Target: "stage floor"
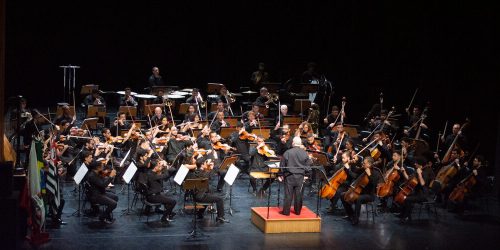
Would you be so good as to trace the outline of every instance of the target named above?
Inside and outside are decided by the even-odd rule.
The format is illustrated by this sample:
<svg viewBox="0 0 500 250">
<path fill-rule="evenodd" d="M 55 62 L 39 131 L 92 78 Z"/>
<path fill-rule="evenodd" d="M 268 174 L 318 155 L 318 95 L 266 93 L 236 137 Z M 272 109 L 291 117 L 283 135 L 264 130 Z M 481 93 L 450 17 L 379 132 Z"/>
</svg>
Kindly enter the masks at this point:
<svg viewBox="0 0 500 250">
<path fill-rule="evenodd" d="M 398 219 L 391 213 L 379 214 L 375 219 L 375 223 L 367 219 L 363 210 L 358 225 L 353 226 L 340 215 L 328 215 L 325 211 L 330 202 L 323 201 L 320 209 L 322 222 L 321 233 L 264 234 L 250 220 L 250 208 L 267 206 L 267 199 L 257 198 L 247 191 L 249 179 L 245 176 L 236 180 L 233 192 L 232 206 L 234 211 L 233 216 L 226 213 L 226 217 L 231 222 L 226 224 L 218 224 L 208 214 L 198 224 L 200 230 L 209 237 L 195 242 L 184 241 L 192 229 L 192 215 L 179 214 L 182 203 L 181 195 L 177 194 L 178 202 L 175 210 L 178 214 L 173 222 L 165 226 L 159 222 L 160 214 L 155 214 L 149 217 L 149 224 L 144 215 L 140 220 L 137 212 L 141 207 L 140 201 L 131 215 L 122 215 L 122 210 L 127 208 L 127 195 L 126 188 L 119 195 L 119 204 L 114 213 L 115 223 L 111 225 L 103 225 L 95 218 L 70 216 L 77 208 L 76 195 L 72 192 L 74 185 L 66 182 L 63 192 L 67 203 L 64 210 L 63 220 L 69 223 L 58 229 L 47 229 L 52 239 L 49 243 L 42 245 L 39 249 L 211 249 L 372 249 L 497 249 L 500 244 L 500 219 L 479 210 L 460 218 L 439 208 L 440 220 L 429 219 L 424 211 L 420 220 L 415 220 L 406 224 L 400 224 Z M 306 193 L 304 203 L 312 212 L 316 213 L 316 196 Z M 498 215 L 498 202 L 489 202 L 490 213 Z M 277 183 L 272 186 L 273 195 L 271 201 L 272 205 L 276 207 L 277 195 Z M 116 185 L 114 191 L 119 192 L 122 185 Z M 224 203 L 229 209 L 229 199 Z M 23 246 L 28 249 L 28 244 L 24 241 Z M 283 189 L 281 189 L 281 198 L 283 198 Z M 165 188 L 171 187 L 166 183 Z M 309 187 L 304 192 L 308 193 Z"/>
</svg>

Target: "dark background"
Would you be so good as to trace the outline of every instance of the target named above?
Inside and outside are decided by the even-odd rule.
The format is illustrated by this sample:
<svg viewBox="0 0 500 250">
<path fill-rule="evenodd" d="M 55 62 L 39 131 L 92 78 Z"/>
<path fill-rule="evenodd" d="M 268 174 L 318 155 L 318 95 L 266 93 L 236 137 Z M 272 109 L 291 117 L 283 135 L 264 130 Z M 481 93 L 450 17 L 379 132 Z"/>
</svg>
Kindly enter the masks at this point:
<svg viewBox="0 0 500 250">
<path fill-rule="evenodd" d="M 474 143 L 481 140 L 481 151 L 493 160 L 497 127 L 499 66 L 498 61 L 498 40 L 499 21 L 497 9 L 480 1 L 464 3 L 437 1 L 426 2 L 416 1 L 325 1 L 317 4 L 310 1 L 256 2 L 224 4 L 213 1 L 184 1 L 180 3 L 169 1 L 143 2 L 124 4 L 119 1 L 102 1 L 98 4 L 66 2 L 62 3 L 13 1 L 7 1 L 6 32 L 6 96 L 20 94 L 26 96 L 31 106 L 52 105 L 62 100 L 62 70 L 57 66 L 67 64 L 80 65 L 77 75 L 77 84 L 99 84 L 103 90 L 121 90 L 126 86 L 132 86 L 137 93 L 145 86 L 152 66 L 158 66 L 167 83 L 184 87 L 205 86 L 207 82 L 222 82 L 235 92 L 240 85 L 246 85 L 258 62 L 265 62 L 273 81 L 281 82 L 301 74 L 309 61 L 317 62 L 322 73 L 335 84 L 334 103 L 338 104 L 342 95 L 348 97 L 347 111 L 349 123 L 359 123 L 383 90 L 386 105 L 394 105 L 400 110 L 407 106 L 415 89 L 420 88 L 416 102 L 423 105 L 430 100 L 432 108 L 430 125 L 441 131 L 445 121 L 462 123 L 467 116 L 473 121 L 468 133 Z"/>
</svg>

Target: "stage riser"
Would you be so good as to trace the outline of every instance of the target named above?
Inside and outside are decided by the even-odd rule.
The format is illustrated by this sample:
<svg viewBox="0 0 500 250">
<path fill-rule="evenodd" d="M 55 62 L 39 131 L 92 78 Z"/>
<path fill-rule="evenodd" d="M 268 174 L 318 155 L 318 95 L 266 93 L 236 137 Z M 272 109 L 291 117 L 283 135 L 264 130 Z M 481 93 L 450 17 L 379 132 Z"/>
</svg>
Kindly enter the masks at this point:
<svg viewBox="0 0 500 250">
<path fill-rule="evenodd" d="M 252 209 L 251 219 L 252 223 L 259 228 L 262 232 L 267 233 L 317 233 L 321 232 L 321 218 L 317 218 L 303 219 L 300 220 L 296 219 L 291 220 L 283 219 L 267 219 L 256 212 Z"/>
</svg>

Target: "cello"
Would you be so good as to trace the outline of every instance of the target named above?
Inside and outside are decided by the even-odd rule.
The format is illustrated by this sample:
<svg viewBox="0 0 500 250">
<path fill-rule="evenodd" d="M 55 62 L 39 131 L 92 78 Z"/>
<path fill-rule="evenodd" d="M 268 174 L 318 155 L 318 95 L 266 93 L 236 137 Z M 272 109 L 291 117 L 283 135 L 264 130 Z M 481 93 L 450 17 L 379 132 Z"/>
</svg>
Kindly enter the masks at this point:
<svg viewBox="0 0 500 250">
<path fill-rule="evenodd" d="M 367 172 L 363 172 L 350 186 L 348 191 L 344 194 L 344 200 L 350 204 L 354 204 L 359 197 L 362 191 L 369 183 L 369 176 L 365 173 Z"/>
<path fill-rule="evenodd" d="M 400 205 L 403 205 L 408 195 L 410 195 L 418 184 L 418 180 L 415 172 L 402 186 L 401 184 L 400 189 L 401 189 L 395 197 L 394 200 L 394 202 Z"/>
<path fill-rule="evenodd" d="M 390 169 L 389 169 L 384 177 L 385 182 L 380 185 L 377 186 L 377 196 L 382 198 L 385 197 L 393 192 L 394 187 L 396 183 L 400 178 L 400 175 L 397 169 L 395 169 L 395 166 Z M 404 158 L 402 153 L 401 158 L 397 163 L 402 162 L 401 167 L 405 167 L 403 166 Z"/>
</svg>

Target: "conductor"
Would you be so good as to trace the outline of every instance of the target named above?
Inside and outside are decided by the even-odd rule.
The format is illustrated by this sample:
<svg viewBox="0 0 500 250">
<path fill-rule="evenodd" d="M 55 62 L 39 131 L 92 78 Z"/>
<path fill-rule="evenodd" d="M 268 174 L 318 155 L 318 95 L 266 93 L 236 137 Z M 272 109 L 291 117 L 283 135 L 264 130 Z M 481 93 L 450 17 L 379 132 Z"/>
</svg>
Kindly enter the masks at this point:
<svg viewBox="0 0 500 250">
<path fill-rule="evenodd" d="M 280 165 L 283 174 L 285 191 L 283 212 L 279 212 L 284 215 L 289 216 L 292 199 L 294 200 L 294 208 L 295 214 L 300 215 L 303 197 L 303 184 L 310 172 L 310 166 L 312 165 L 312 161 L 305 150 L 300 137 L 294 137 L 292 143 L 292 147 L 284 153 Z"/>
</svg>

